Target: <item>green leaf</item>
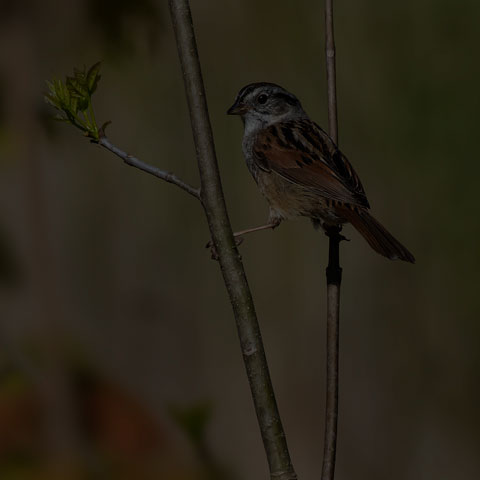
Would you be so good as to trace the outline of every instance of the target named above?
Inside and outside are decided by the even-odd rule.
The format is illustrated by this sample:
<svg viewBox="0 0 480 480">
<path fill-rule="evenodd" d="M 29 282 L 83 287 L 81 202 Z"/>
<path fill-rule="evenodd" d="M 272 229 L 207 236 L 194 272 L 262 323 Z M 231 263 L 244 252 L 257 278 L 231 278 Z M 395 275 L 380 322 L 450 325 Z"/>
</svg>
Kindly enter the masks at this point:
<svg viewBox="0 0 480 480">
<path fill-rule="evenodd" d="M 82 70 L 75 68 L 74 69 L 74 78 L 80 83 L 85 86 L 86 84 L 86 68 L 84 65 L 83 70 Z"/>
<path fill-rule="evenodd" d="M 85 85 L 84 82 L 80 81 L 76 78 L 72 77 L 67 77 L 66 81 L 66 85 L 68 90 L 70 94 L 78 97 L 85 98 L 89 96 L 88 90 Z"/>
<path fill-rule="evenodd" d="M 68 90 L 66 86 L 62 82 L 58 80 L 55 85 L 57 97 L 61 106 L 62 109 L 68 108 L 68 106 L 70 102 L 70 95 Z"/>
<path fill-rule="evenodd" d="M 61 109 L 61 107 L 56 96 L 53 94 L 46 94 L 44 97 L 46 103 L 57 109 Z"/>
<path fill-rule="evenodd" d="M 65 110 L 65 113 L 69 122 L 73 124 L 77 124 L 75 116 L 69 110 Z"/>
<path fill-rule="evenodd" d="M 78 110 L 78 97 L 75 96 L 71 96 L 69 105 L 69 109 L 73 114 L 77 114 Z"/>
<path fill-rule="evenodd" d="M 48 91 L 45 95 L 45 101 L 61 113 L 54 118 L 60 121 L 64 121 L 73 125 L 83 131 L 86 136 L 98 140 L 99 134 L 94 114 L 91 97 L 97 86 L 100 77 L 99 72 L 101 63 L 97 62 L 87 71 L 85 66 L 81 69 L 73 68 L 73 76 L 67 76 L 64 82 L 60 80 L 56 79 L 47 82 Z"/>
<path fill-rule="evenodd" d="M 91 67 L 90 68 L 87 73 L 86 78 L 87 87 L 90 94 L 90 95 L 94 93 L 97 87 L 98 81 L 100 80 L 101 76 L 99 73 L 101 66 L 101 62 L 97 62 Z"/>
<path fill-rule="evenodd" d="M 88 98 L 78 98 L 78 111 L 84 112 L 88 109 L 89 103 L 89 102 Z"/>
<path fill-rule="evenodd" d="M 46 82 L 46 83 L 48 87 L 49 93 L 50 95 L 55 94 L 55 87 L 53 82 L 47 81 Z"/>
<path fill-rule="evenodd" d="M 57 115 L 54 115 L 53 119 L 57 121 L 63 121 L 61 122 L 72 123 L 66 117 L 60 114 L 55 114 Z"/>
</svg>

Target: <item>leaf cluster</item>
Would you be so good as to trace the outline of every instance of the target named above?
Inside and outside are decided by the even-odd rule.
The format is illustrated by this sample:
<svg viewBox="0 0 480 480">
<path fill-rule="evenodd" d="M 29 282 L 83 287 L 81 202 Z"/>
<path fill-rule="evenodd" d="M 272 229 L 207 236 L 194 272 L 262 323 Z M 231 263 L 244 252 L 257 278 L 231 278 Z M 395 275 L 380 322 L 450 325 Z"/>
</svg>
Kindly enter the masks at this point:
<svg viewBox="0 0 480 480">
<path fill-rule="evenodd" d="M 55 79 L 51 81 L 47 81 L 49 91 L 45 96 L 45 101 L 59 111 L 60 113 L 55 116 L 55 119 L 69 123 L 83 131 L 85 135 L 97 141 L 99 138 L 99 129 L 96 122 L 92 104 L 92 96 L 96 89 L 101 76 L 99 72 L 102 63 L 98 62 L 87 70 L 85 66 L 81 69 L 74 68 L 73 76 L 67 76 L 65 81 Z"/>
</svg>

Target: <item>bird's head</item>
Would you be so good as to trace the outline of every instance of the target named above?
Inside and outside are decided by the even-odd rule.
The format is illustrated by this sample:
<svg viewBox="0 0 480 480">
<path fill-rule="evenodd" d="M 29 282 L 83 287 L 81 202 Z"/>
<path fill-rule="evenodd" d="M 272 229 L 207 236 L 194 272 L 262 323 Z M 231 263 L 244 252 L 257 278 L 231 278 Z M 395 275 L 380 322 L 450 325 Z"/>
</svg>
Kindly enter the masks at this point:
<svg viewBox="0 0 480 480">
<path fill-rule="evenodd" d="M 299 100 L 292 94 L 278 85 L 271 83 L 262 82 L 260 83 L 252 83 L 242 88 L 239 92 L 234 103 L 226 113 L 230 115 L 240 115 L 246 123 L 251 122 L 260 123 L 264 126 L 281 121 L 290 120 L 307 117 Z"/>
</svg>

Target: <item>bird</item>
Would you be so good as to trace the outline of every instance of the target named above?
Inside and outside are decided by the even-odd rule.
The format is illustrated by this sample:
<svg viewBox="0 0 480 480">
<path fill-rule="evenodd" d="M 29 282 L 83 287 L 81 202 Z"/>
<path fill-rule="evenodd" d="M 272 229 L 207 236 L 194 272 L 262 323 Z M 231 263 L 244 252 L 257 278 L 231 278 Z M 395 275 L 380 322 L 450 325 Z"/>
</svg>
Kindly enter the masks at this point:
<svg viewBox="0 0 480 480">
<path fill-rule="evenodd" d="M 269 204 L 269 216 L 267 224 L 238 232 L 236 236 L 261 230 L 275 228 L 283 221 L 297 217 L 309 217 L 316 228 L 322 227 L 327 233 L 330 227 L 340 228 L 348 222 L 360 233 L 374 251 L 390 259 L 415 263 L 415 258 L 385 227 L 370 214 L 370 205 L 359 177 L 346 157 L 323 129 L 310 119 L 297 97 L 277 84 L 265 82 L 258 82 L 247 85 L 240 90 L 232 106 L 228 109 L 227 114 L 240 116 L 244 125 L 242 148 L 247 166 L 262 194 Z"/>
</svg>

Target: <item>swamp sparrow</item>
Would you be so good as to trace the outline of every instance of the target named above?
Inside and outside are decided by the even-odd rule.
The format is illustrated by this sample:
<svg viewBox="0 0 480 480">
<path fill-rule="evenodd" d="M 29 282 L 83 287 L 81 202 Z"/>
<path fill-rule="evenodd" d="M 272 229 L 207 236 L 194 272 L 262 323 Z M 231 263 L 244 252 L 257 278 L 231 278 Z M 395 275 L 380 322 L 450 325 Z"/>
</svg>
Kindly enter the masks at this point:
<svg viewBox="0 0 480 480">
<path fill-rule="evenodd" d="M 321 226 L 326 229 L 349 222 L 354 226 L 376 252 L 392 260 L 398 259 L 414 263 L 414 256 L 380 224 L 369 212 L 370 206 L 359 178 L 349 162 L 325 131 L 310 119 L 295 96 L 279 86 L 271 83 L 255 83 L 246 86 L 240 90 L 234 103 L 227 113 L 233 115 L 240 115 L 244 123 L 243 150 L 247 165 L 260 190 L 270 205 L 268 224 L 240 232 L 236 235 L 278 226 L 282 220 L 298 216 L 310 217 L 315 227 Z"/>
</svg>

